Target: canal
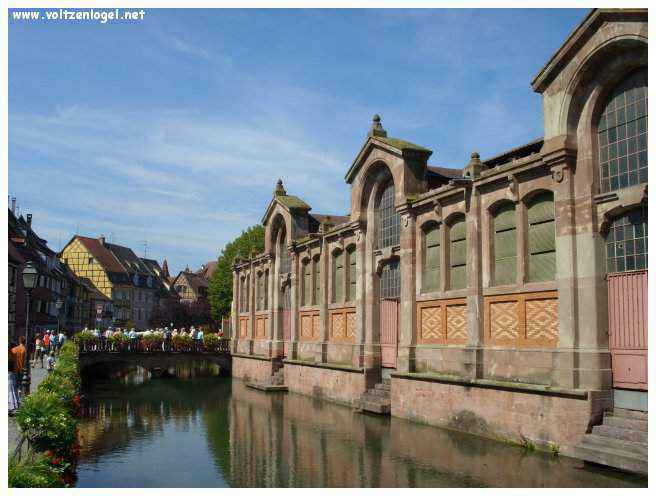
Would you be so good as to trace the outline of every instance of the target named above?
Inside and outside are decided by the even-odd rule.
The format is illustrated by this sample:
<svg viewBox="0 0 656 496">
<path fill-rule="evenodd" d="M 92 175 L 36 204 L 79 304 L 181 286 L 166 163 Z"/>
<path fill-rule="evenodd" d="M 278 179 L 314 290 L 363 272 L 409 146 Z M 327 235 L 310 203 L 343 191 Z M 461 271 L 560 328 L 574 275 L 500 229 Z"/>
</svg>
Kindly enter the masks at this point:
<svg viewBox="0 0 656 496">
<path fill-rule="evenodd" d="M 360 414 L 349 408 L 320 400 L 289 393 L 269 394 L 247 388 L 242 381 L 212 376 L 211 367 L 177 372 L 175 377 L 151 377 L 141 369 L 117 372 L 112 378 L 85 379 L 86 413 L 80 427 L 82 450 L 77 472 L 79 487 L 500 487 L 645 487 L 647 480 L 596 467 L 591 468 L 569 458 L 534 452 L 492 441 L 397 419 Z"/>
</svg>

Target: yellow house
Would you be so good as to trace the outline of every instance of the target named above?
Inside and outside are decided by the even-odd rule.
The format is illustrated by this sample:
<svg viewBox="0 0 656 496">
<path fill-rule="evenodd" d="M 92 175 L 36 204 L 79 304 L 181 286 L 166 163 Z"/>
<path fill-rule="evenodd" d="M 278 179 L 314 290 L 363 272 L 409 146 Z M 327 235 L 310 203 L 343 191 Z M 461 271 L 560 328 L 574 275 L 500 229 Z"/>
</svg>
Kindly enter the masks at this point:
<svg viewBox="0 0 656 496">
<path fill-rule="evenodd" d="M 75 235 L 67 244 L 59 254 L 60 259 L 79 277 L 88 279 L 103 295 L 112 300 L 114 312 L 114 322 L 119 325 L 131 319 L 132 314 L 131 307 L 133 287 L 130 276 L 112 253 L 105 245 L 105 238 L 101 236 L 98 239 Z"/>
</svg>

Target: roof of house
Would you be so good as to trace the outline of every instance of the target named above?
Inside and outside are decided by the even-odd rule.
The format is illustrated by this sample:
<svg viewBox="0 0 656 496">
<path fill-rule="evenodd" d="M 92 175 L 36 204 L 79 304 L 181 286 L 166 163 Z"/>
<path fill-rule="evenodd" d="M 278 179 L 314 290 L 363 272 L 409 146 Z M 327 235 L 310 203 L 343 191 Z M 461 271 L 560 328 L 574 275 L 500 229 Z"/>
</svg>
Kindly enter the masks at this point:
<svg viewBox="0 0 656 496">
<path fill-rule="evenodd" d="M 8 242 L 8 251 L 9 261 L 17 265 L 22 265 L 25 261 L 24 257 L 23 257 L 14 243 L 10 239 Z"/>
<path fill-rule="evenodd" d="M 520 146 L 511 149 L 484 160 L 481 161 L 485 167 L 490 168 L 506 163 L 514 159 L 522 158 L 530 155 L 534 153 L 538 153 L 542 147 L 545 140 L 541 137 Z"/>
<path fill-rule="evenodd" d="M 462 178 L 462 169 L 449 168 L 437 166 L 432 166 L 428 165 L 427 168 L 428 172 L 431 173 L 437 174 L 446 178 Z"/>
<path fill-rule="evenodd" d="M 197 272 L 197 274 L 203 277 L 208 280 L 212 277 L 213 274 L 216 270 L 219 261 L 209 261 L 204 264 L 201 267 Z"/>
<path fill-rule="evenodd" d="M 350 222 L 350 216 L 337 215 L 315 214 L 309 214 L 309 232 L 314 233 L 318 232 L 321 225 L 326 225 L 330 227 L 335 227 Z"/>
<path fill-rule="evenodd" d="M 426 152 L 433 152 L 429 149 L 421 146 L 399 138 L 389 137 L 376 136 L 372 139 L 381 141 L 386 144 L 402 151 L 408 149 Z"/>
<path fill-rule="evenodd" d="M 208 288 L 209 281 L 202 276 L 196 273 L 186 270 L 182 270 L 174 280 L 172 285 L 175 286 L 180 278 L 184 277 L 187 281 L 192 290 L 197 294 L 199 293 L 199 288 L 203 287 Z"/>
</svg>

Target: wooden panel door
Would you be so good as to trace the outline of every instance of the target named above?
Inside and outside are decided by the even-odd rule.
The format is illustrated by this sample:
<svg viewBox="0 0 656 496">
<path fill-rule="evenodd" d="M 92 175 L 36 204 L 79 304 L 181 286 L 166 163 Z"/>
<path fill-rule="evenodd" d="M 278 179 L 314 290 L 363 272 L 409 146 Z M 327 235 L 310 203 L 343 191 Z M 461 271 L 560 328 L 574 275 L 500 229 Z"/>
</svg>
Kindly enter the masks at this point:
<svg viewBox="0 0 656 496">
<path fill-rule="evenodd" d="M 382 299 L 380 302 L 380 335 L 381 357 L 382 366 L 387 367 L 396 368 L 398 344 L 398 300 L 394 299 Z"/>
<path fill-rule="evenodd" d="M 647 390 L 647 349 L 648 339 L 647 335 L 648 323 L 647 317 L 648 299 L 648 277 L 647 270 L 641 271 L 608 274 L 608 288 L 609 345 L 612 359 L 613 383 L 614 387 L 642 390 Z"/>
</svg>

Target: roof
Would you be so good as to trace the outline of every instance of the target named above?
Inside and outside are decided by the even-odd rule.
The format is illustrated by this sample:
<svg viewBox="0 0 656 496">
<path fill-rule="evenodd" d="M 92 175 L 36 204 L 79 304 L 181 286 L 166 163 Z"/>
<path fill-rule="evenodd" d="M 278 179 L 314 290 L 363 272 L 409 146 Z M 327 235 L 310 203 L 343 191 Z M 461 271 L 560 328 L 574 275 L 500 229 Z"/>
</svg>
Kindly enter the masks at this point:
<svg viewBox="0 0 656 496">
<path fill-rule="evenodd" d="M 211 279 L 211 278 L 217 267 L 218 263 L 217 261 L 208 261 L 196 272 L 207 280 Z"/>
<path fill-rule="evenodd" d="M 83 278 L 79 278 L 80 283 L 85 286 L 90 293 L 93 299 L 102 300 L 110 302 L 112 300 L 106 296 L 95 287 L 91 280 L 85 277 L 81 277 Z"/>
<path fill-rule="evenodd" d="M 482 162 L 488 169 L 508 162 L 514 159 L 522 158 L 539 152 L 544 142 L 543 138 L 541 137 L 523 145 L 516 147 L 484 160 Z"/>
<path fill-rule="evenodd" d="M 208 288 L 209 281 L 200 275 L 196 273 L 189 271 L 184 270 L 180 272 L 173 282 L 173 286 L 175 286 L 179 278 L 184 276 L 192 290 L 197 294 L 199 293 L 199 288 L 202 287 Z"/>
<path fill-rule="evenodd" d="M 149 267 L 134 253 L 132 249 L 123 246 L 105 242 L 105 247 L 110 250 L 128 272 L 135 273 L 142 275 L 153 275 Z"/>
<path fill-rule="evenodd" d="M 542 93 L 570 60 L 575 57 L 579 50 L 590 38 L 597 30 L 602 23 L 610 20 L 643 18 L 647 21 L 647 9 L 593 9 L 588 14 L 574 30 L 560 47 L 532 80 L 531 85 L 534 91 Z"/>
<path fill-rule="evenodd" d="M 350 222 L 350 216 L 335 215 L 315 214 L 309 214 L 310 219 L 309 232 L 311 233 L 315 233 L 319 231 L 319 227 L 323 224 L 327 224 L 332 227 L 335 227 Z"/>
<path fill-rule="evenodd" d="M 276 201 L 277 200 L 289 209 L 309 210 L 312 208 L 308 204 L 298 197 L 291 195 L 280 195 L 275 197 Z"/>
<path fill-rule="evenodd" d="M 8 242 L 8 251 L 9 261 L 14 264 L 18 265 L 22 265 L 25 261 L 24 257 L 20 253 L 18 249 L 14 243 L 10 239 Z"/>
<path fill-rule="evenodd" d="M 430 149 L 415 144 L 402 139 L 391 137 L 384 137 L 376 136 L 372 138 L 375 140 L 381 141 L 386 144 L 402 151 L 408 149 L 426 152 L 433 153 Z"/>
<path fill-rule="evenodd" d="M 462 178 L 462 169 L 458 169 L 450 168 L 435 166 L 427 166 L 427 172 L 437 174 L 446 178 Z"/>
</svg>

